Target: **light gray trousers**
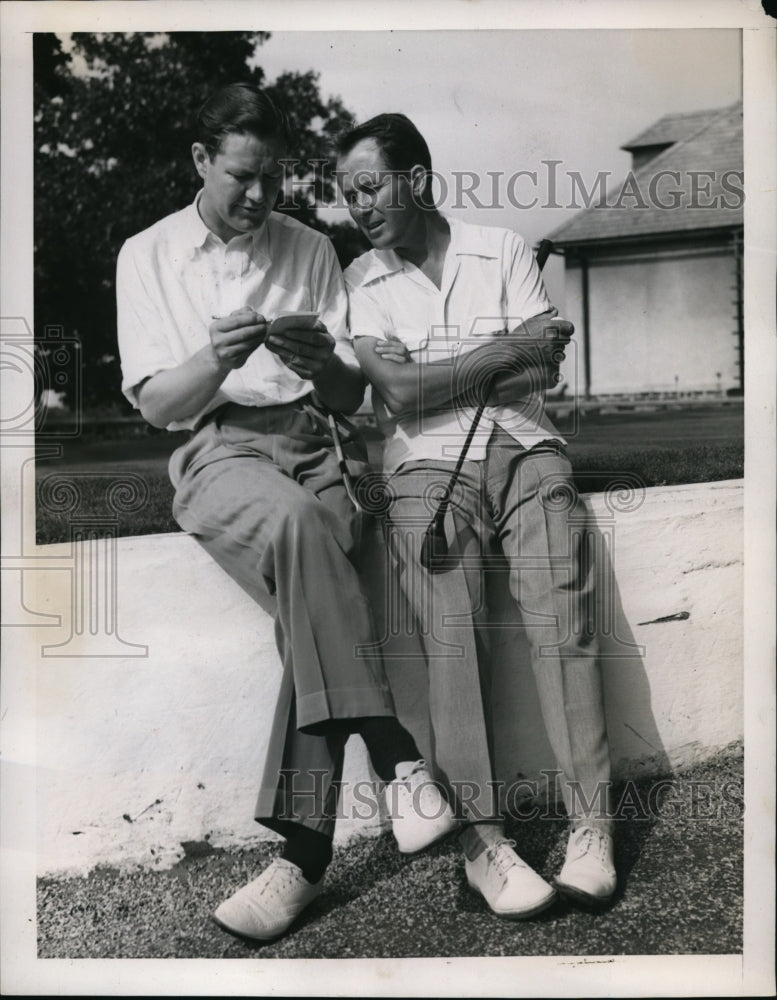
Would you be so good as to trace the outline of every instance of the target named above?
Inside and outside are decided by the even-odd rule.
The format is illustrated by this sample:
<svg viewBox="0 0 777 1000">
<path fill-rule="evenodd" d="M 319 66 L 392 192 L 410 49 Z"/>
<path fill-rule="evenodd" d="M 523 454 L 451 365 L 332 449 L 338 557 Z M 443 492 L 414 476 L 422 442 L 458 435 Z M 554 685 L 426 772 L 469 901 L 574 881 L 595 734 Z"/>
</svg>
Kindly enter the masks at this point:
<svg viewBox="0 0 777 1000">
<path fill-rule="evenodd" d="M 448 482 L 454 462 L 408 462 L 388 480 L 393 502 L 390 513 L 389 546 L 397 558 L 403 588 L 421 625 L 428 660 L 430 717 L 437 768 L 450 783 L 467 782 L 470 819 L 498 817 L 499 809 L 494 784 L 490 699 L 487 575 L 498 544 L 509 564 L 509 584 L 527 635 L 544 724 L 562 776 L 561 790 L 569 817 L 608 829 L 610 763 L 594 615 L 595 568 L 586 511 L 573 485 L 569 461 L 561 448 L 551 442 L 525 450 L 499 427 L 494 429 L 484 462 L 465 461 L 447 520 L 451 567 L 439 574 L 428 574 L 419 563 L 421 541 L 435 506 L 432 497 Z"/>
</svg>

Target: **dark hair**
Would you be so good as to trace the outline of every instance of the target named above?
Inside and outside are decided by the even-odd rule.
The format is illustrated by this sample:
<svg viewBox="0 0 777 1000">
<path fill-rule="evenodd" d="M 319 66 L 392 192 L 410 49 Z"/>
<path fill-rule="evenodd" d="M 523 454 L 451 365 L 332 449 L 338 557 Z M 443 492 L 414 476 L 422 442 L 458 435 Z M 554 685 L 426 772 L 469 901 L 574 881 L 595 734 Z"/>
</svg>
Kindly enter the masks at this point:
<svg viewBox="0 0 777 1000">
<path fill-rule="evenodd" d="M 265 92 L 248 83 L 233 83 L 218 90 L 207 99 L 199 111 L 197 119 L 197 140 L 203 143 L 211 159 L 220 151 L 223 140 L 230 134 L 252 134 L 260 138 L 278 138 L 288 145 L 291 139 L 287 115 Z"/>
<path fill-rule="evenodd" d="M 337 156 L 346 156 L 360 142 L 367 139 L 374 139 L 381 151 L 387 167 L 391 170 L 408 175 L 412 167 L 420 164 L 429 174 L 422 197 L 425 206 L 431 205 L 432 161 L 427 143 L 413 122 L 402 113 L 385 113 L 374 117 L 339 136 L 336 143 Z"/>
</svg>

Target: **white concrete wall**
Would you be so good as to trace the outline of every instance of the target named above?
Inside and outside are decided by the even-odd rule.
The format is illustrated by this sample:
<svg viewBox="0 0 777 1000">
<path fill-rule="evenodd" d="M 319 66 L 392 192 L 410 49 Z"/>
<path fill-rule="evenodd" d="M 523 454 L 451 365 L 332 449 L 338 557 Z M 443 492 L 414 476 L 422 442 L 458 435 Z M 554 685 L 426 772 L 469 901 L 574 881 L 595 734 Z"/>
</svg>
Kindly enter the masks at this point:
<svg viewBox="0 0 777 1000">
<path fill-rule="evenodd" d="M 124 538 L 109 544 L 39 547 L 39 565 L 23 574 L 21 594 L 28 627 L 15 629 L 6 646 L 37 690 L 35 760 L 12 762 L 29 769 L 37 790 L 37 850 L 40 872 L 84 871 L 96 864 L 168 866 L 184 854 L 183 842 L 209 840 L 214 846 L 248 844 L 263 833 L 251 816 L 279 675 L 271 620 L 185 535 Z M 603 646 L 608 722 L 616 775 L 650 774 L 697 760 L 742 736 L 742 483 L 734 482 L 646 490 L 644 496 L 593 495 L 589 501 L 600 532 L 602 564 L 615 572 L 603 573 L 599 599 L 605 604 Z M 519 626 L 507 618 L 497 656 L 497 760 L 499 777 L 532 776 L 554 764 L 542 727 Z M 406 659 L 388 661 L 402 715 L 426 746 L 424 678 L 413 638 L 398 638 L 392 648 Z M 363 745 L 352 739 L 346 763 L 346 782 L 369 778 Z M 378 814 L 366 820 L 345 819 L 339 824 L 338 837 L 381 829 Z M 689 618 L 654 624 L 639 624 L 685 611 Z M 73 599 L 93 587 L 84 605 Z"/>
</svg>

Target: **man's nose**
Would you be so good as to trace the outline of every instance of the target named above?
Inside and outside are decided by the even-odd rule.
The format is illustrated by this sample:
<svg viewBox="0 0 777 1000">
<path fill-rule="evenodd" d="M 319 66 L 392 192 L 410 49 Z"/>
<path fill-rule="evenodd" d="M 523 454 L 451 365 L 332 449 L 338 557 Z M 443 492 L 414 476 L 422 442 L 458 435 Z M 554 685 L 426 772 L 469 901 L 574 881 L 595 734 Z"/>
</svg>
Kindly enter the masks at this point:
<svg viewBox="0 0 777 1000">
<path fill-rule="evenodd" d="M 250 184 L 246 190 L 245 195 L 248 200 L 256 203 L 260 203 L 264 201 L 264 192 L 262 183 L 260 179 L 256 177 Z"/>
</svg>

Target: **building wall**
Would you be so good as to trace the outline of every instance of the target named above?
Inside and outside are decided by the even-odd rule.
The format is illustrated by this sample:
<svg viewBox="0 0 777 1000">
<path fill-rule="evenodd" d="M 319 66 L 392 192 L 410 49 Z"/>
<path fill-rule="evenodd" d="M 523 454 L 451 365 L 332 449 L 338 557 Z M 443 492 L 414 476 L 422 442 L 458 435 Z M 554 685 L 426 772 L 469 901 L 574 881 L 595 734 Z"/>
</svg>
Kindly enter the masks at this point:
<svg viewBox="0 0 777 1000">
<path fill-rule="evenodd" d="M 657 254 L 596 260 L 589 263 L 589 302 L 591 393 L 596 394 L 656 391 L 706 391 L 735 388 L 738 382 L 735 306 L 735 264 L 729 250 Z M 562 369 L 570 392 L 584 392 L 582 270 L 571 262 L 567 270 L 566 301 L 567 315 L 576 325 L 575 346 Z"/>
</svg>

